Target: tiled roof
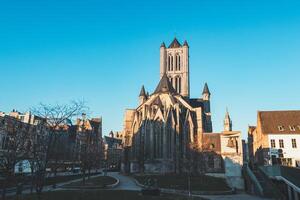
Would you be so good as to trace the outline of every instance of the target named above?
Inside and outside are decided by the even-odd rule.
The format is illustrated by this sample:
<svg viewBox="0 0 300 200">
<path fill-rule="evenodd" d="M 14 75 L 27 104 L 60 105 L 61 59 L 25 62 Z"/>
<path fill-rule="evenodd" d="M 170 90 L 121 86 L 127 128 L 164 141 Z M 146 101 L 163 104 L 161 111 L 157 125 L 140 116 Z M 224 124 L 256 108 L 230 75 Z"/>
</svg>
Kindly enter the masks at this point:
<svg viewBox="0 0 300 200">
<path fill-rule="evenodd" d="M 106 136 L 104 136 L 105 141 L 108 145 L 109 148 L 112 148 L 114 145 L 115 144 L 121 145 L 122 141 L 121 139 L 114 138 Z"/>
<path fill-rule="evenodd" d="M 203 105 L 203 99 L 189 99 L 189 104 L 194 108 L 198 107 L 202 107 Z"/>
<path fill-rule="evenodd" d="M 175 37 L 174 39 L 171 44 L 170 44 L 168 48 L 177 48 L 181 47 L 181 45 L 177 39 Z"/>
<path fill-rule="evenodd" d="M 159 83 L 154 93 L 154 94 L 159 93 L 168 93 L 175 94 L 176 92 L 169 80 L 166 74 L 164 74 Z"/>
<path fill-rule="evenodd" d="M 300 110 L 293 110 L 289 111 L 259 111 L 258 114 L 258 118 L 261 122 L 261 124 L 262 132 L 267 134 L 270 133 L 292 133 L 290 134 L 296 133 L 300 134 Z"/>
</svg>

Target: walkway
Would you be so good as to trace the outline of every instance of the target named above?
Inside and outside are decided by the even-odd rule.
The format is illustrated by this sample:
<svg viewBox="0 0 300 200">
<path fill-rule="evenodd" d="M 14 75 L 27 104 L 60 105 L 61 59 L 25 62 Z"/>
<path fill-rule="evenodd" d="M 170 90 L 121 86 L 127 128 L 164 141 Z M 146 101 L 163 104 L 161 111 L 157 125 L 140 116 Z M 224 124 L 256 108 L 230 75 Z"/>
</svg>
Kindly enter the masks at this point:
<svg viewBox="0 0 300 200">
<path fill-rule="evenodd" d="M 129 190 L 140 191 L 141 189 L 141 187 L 137 186 L 134 180 L 130 177 L 120 174 L 118 173 L 120 172 L 108 172 L 108 174 L 106 175 L 113 177 L 120 180 L 119 185 L 112 189 L 115 190 Z"/>
<path fill-rule="evenodd" d="M 228 199 L 233 200 L 268 200 L 267 198 L 257 197 L 259 196 L 254 196 L 246 194 L 236 194 L 232 195 L 199 195 L 199 197 L 201 197 L 212 200 L 230 200 Z"/>
</svg>

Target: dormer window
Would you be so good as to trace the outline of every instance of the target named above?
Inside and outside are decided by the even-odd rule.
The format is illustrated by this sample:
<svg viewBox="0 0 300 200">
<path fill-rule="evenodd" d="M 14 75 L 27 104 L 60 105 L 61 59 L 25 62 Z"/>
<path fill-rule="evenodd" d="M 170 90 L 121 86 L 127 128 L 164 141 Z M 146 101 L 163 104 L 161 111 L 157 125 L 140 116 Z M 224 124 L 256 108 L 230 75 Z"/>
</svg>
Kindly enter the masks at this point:
<svg viewBox="0 0 300 200">
<path fill-rule="evenodd" d="M 284 131 L 284 126 L 278 126 L 279 131 Z"/>
<path fill-rule="evenodd" d="M 290 130 L 292 131 L 296 131 L 296 130 L 295 126 L 289 126 Z"/>
</svg>

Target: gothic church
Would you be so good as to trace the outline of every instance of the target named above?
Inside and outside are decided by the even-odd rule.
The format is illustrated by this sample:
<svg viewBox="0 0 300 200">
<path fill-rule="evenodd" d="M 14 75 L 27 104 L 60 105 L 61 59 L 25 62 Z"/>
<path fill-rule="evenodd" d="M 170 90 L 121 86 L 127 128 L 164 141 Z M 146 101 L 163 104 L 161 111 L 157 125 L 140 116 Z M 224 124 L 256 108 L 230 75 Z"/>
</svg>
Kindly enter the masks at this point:
<svg viewBox="0 0 300 200">
<path fill-rule="evenodd" d="M 163 42 L 160 47 L 160 80 L 156 88 L 150 96 L 143 86 L 139 95 L 139 104 L 137 108 L 133 109 L 127 109 L 125 113 L 123 136 L 124 154 L 122 164 L 122 170 L 125 172 L 137 173 L 135 172 L 152 173 L 180 173 L 190 171 L 202 173 L 203 172 L 224 172 L 224 162 L 222 156 L 222 137 L 229 139 L 236 138 L 240 140 L 239 136 L 239 132 L 231 132 L 232 123 L 230 118 L 228 112 L 224 121 L 224 132 L 220 133 L 213 133 L 210 106 L 210 98 L 211 94 L 207 85 L 205 82 L 201 98 L 190 98 L 189 44 L 186 41 L 181 45 L 179 41 L 175 38 L 167 48 Z M 233 144 L 233 154 L 241 154 L 241 145 L 239 141 Z"/>
</svg>

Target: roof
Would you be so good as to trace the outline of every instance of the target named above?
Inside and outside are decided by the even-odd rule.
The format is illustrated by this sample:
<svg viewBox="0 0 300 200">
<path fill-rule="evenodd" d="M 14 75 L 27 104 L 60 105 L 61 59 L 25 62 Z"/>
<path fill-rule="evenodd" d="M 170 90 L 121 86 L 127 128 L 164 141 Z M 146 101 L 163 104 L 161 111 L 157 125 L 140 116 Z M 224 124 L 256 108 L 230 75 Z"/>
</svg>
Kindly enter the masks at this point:
<svg viewBox="0 0 300 200">
<path fill-rule="evenodd" d="M 142 96 L 146 96 L 146 94 L 145 90 L 144 85 L 143 85 L 140 92 L 139 96 L 141 97 Z"/>
<path fill-rule="evenodd" d="M 114 145 L 115 144 L 121 145 L 122 141 L 121 139 L 114 138 L 112 137 L 104 136 L 105 141 L 108 145 L 109 148 L 112 148 Z"/>
<path fill-rule="evenodd" d="M 160 93 L 168 93 L 175 94 L 176 92 L 169 80 L 166 74 L 164 74 L 159 83 L 156 89 L 153 94 Z"/>
<path fill-rule="evenodd" d="M 262 132 L 266 134 L 273 133 L 289 133 L 291 134 L 296 133 L 300 134 L 300 110 L 291 110 L 289 111 L 258 111 L 258 120 L 260 120 L 261 124 Z"/>
<path fill-rule="evenodd" d="M 198 107 L 202 107 L 203 105 L 203 99 L 189 99 L 189 104 L 194 108 Z"/>
<path fill-rule="evenodd" d="M 181 47 L 181 45 L 177 39 L 176 37 L 175 37 L 171 44 L 170 44 L 168 48 L 177 48 Z"/>
<path fill-rule="evenodd" d="M 207 83 L 205 83 L 202 94 L 210 94 L 210 93 Z"/>
</svg>

